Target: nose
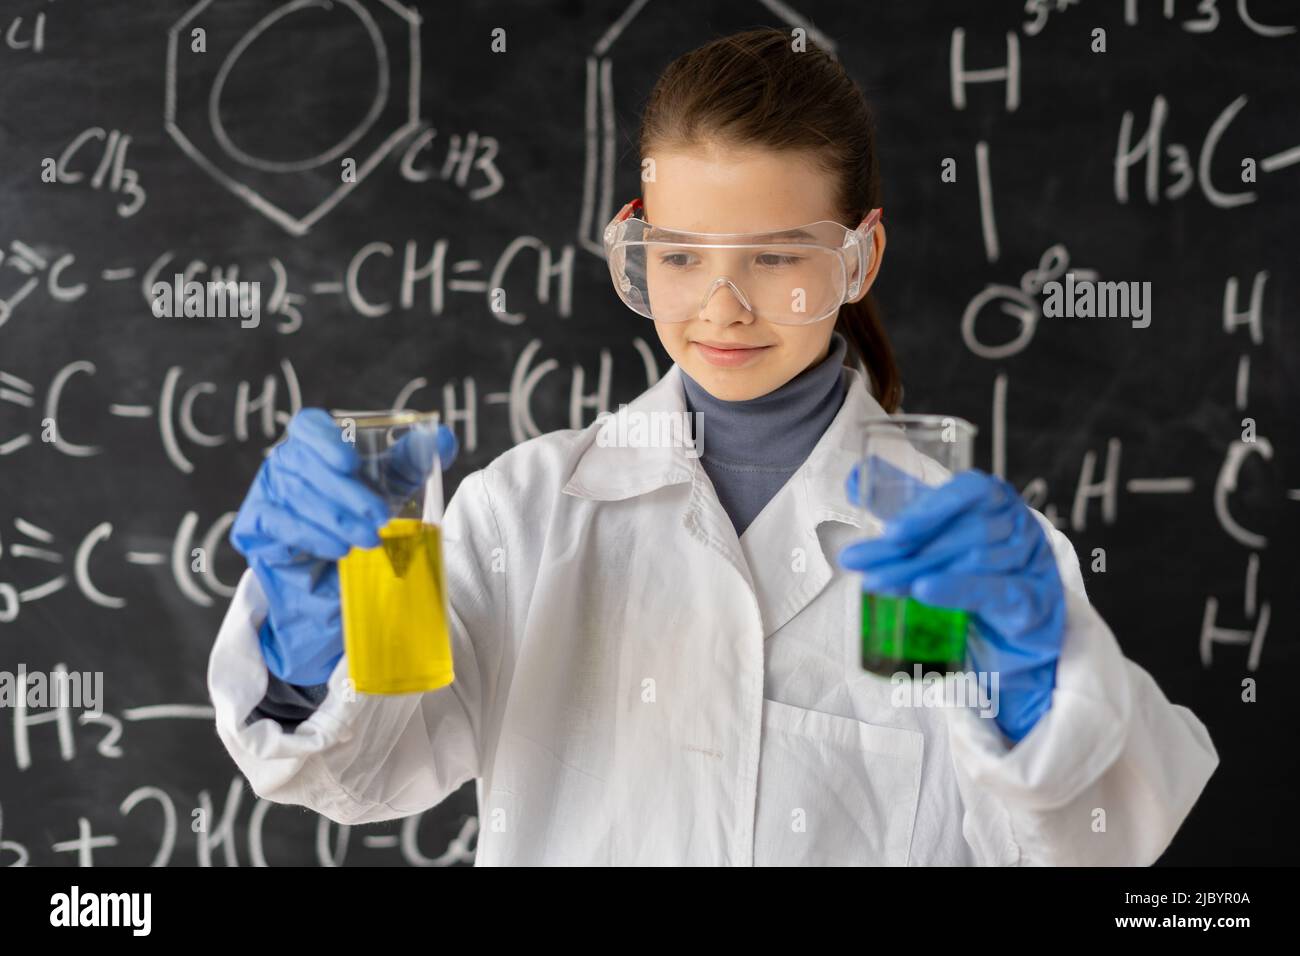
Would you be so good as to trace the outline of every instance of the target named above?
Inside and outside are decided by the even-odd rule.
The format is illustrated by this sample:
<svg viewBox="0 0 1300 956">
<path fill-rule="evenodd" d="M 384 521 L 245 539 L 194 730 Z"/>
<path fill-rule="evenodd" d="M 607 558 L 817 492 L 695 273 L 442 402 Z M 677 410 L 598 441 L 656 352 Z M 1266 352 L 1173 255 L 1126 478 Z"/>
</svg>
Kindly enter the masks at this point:
<svg viewBox="0 0 1300 956">
<path fill-rule="evenodd" d="M 701 302 L 700 317 L 708 321 L 728 323 L 737 319 L 752 318 L 752 306 L 742 290 L 728 276 L 718 276 L 710 285 Z"/>
</svg>

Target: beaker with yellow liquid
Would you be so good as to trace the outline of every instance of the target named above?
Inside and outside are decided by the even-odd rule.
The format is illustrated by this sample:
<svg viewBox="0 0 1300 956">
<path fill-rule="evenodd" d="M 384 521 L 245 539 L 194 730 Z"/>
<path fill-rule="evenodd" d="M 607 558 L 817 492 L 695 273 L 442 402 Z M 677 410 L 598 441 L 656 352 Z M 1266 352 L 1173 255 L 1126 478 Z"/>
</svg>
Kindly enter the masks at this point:
<svg viewBox="0 0 1300 956">
<path fill-rule="evenodd" d="M 454 676 L 440 527 L 443 515 L 442 468 L 437 449 L 438 413 L 402 411 L 333 412 L 345 440 L 354 442 L 361 464 L 358 477 L 385 500 L 390 517 L 380 532 L 381 545 L 373 548 L 354 547 L 338 563 L 345 657 L 349 663 L 349 673 L 356 691 L 373 694 L 402 694 L 440 689 L 452 683 Z"/>
</svg>

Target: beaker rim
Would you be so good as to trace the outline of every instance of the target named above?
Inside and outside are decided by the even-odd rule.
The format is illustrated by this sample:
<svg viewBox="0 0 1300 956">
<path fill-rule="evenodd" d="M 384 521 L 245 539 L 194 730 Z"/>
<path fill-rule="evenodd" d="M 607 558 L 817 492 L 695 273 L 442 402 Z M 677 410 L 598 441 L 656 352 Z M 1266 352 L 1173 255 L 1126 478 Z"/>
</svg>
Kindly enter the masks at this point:
<svg viewBox="0 0 1300 956">
<path fill-rule="evenodd" d="M 424 412 L 405 409 L 378 409 L 360 410 L 332 409 L 331 414 L 336 424 L 343 425 L 346 419 L 361 428 L 392 427 L 425 424 L 437 424 L 440 420 L 440 414 L 437 410 Z"/>
</svg>

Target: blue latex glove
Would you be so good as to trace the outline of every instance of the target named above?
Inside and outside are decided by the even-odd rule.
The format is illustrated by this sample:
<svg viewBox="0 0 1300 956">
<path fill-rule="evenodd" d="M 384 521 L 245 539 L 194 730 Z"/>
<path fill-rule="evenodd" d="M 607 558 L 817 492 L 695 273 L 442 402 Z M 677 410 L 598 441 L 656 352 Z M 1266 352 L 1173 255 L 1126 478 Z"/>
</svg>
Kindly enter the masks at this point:
<svg viewBox="0 0 1300 956">
<path fill-rule="evenodd" d="M 231 528 L 230 543 L 246 558 L 268 599 L 268 614 L 258 634 L 267 668 L 284 682 L 303 686 L 325 684 L 343 652 L 337 561 L 353 547 L 374 547 L 380 544 L 378 531 L 427 477 L 434 458 L 434 443 L 443 469 L 449 467 L 458 450 L 453 431 L 441 424 L 436 436 L 411 430 L 395 445 L 385 473 L 376 476 L 386 494 L 377 494 L 360 479 L 361 457 L 323 408 L 302 409 L 289 423 L 286 441 L 275 447 L 262 464 Z"/>
<path fill-rule="evenodd" d="M 968 642 L 968 667 L 978 672 L 999 672 L 999 711 L 994 720 L 1013 743 L 1022 740 L 1050 707 L 1066 617 L 1065 597 L 1051 545 L 1038 521 L 1011 484 L 977 469 L 961 472 L 941 486 L 922 485 L 917 497 L 886 520 L 882 537 L 853 543 L 840 552 L 839 561 L 847 569 L 863 572 L 863 589 L 873 593 L 909 596 L 925 604 L 973 613 L 975 626 Z M 848 480 L 849 499 L 858 504 L 859 467 L 855 467 Z M 872 510 L 889 512 L 888 502 L 876 502 Z"/>
</svg>

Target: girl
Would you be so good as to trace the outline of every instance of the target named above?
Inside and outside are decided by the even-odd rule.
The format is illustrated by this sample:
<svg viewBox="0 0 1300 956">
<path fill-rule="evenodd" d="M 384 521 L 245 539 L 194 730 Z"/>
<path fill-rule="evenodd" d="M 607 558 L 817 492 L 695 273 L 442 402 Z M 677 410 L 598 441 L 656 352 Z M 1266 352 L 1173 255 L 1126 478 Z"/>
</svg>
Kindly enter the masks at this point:
<svg viewBox="0 0 1300 956">
<path fill-rule="evenodd" d="M 920 455 L 909 468 L 930 487 L 886 528 L 862 519 L 851 498 L 865 419 L 898 410 L 900 377 L 869 293 L 886 251 L 870 117 L 863 96 L 834 59 L 816 48 L 797 53 L 779 30 L 754 30 L 713 42 L 674 61 L 656 84 L 644 115 L 639 147 L 655 174 L 605 232 L 615 292 L 651 320 L 674 366 L 619 416 L 700 413 L 702 457 L 688 447 L 620 447 L 602 439 L 604 421 L 527 440 L 461 481 L 443 527 L 456 680 L 441 691 L 390 697 L 349 694 L 340 635 L 336 563 L 351 546 L 375 547 L 384 507 L 356 478 L 357 456 L 322 409 L 303 410 L 261 468 L 230 535 L 250 563 L 213 648 L 208 675 L 220 736 L 257 794 L 351 825 L 421 813 L 473 778 L 481 817 L 477 864 L 1149 864 L 1163 852 L 1219 760 L 1202 724 L 1124 655 L 1086 596 L 1073 546 L 1004 482 L 973 469 L 954 478 Z M 864 587 L 972 612 L 971 663 L 1002 678 L 994 716 L 963 707 L 903 707 L 889 682 L 845 663 Z M 439 452 L 445 468 L 457 450 L 448 431 Z"/>
</svg>

